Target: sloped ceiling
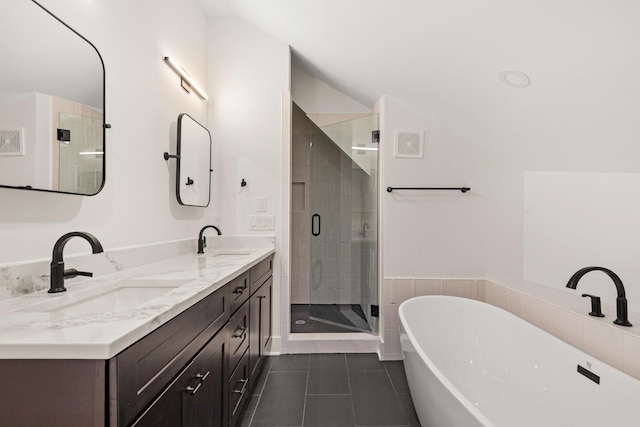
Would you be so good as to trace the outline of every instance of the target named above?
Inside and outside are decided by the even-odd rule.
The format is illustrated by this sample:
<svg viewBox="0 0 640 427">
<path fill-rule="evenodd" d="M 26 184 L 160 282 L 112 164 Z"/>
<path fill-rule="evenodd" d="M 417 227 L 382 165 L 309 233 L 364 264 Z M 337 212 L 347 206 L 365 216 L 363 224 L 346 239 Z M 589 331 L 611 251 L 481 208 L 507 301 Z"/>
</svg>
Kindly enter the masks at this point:
<svg viewBox="0 0 640 427">
<path fill-rule="evenodd" d="M 207 13 L 213 16 L 238 16 L 291 46 L 295 65 L 362 103 L 371 107 L 381 95 L 390 95 L 414 105 L 458 138 L 485 147 L 525 170 L 563 170 L 621 172 L 640 172 L 640 12 L 640 2 L 632 0 L 391 0 L 200 0 Z M 499 81 L 498 72 L 504 69 L 517 69 L 531 78 L 531 86 L 520 90 Z"/>
</svg>

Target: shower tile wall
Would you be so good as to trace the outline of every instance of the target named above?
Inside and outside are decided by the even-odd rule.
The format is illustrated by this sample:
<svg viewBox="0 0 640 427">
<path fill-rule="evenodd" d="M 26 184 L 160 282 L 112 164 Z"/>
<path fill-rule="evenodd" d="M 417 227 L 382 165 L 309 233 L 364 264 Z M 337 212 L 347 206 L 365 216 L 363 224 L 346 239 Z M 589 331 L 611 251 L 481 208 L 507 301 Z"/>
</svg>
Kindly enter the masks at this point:
<svg viewBox="0 0 640 427">
<path fill-rule="evenodd" d="M 353 161 L 307 118 L 302 110 L 294 109 L 292 144 L 292 209 L 291 304 L 359 304 L 363 286 L 352 285 L 362 283 L 363 253 L 361 246 L 363 242 L 353 238 L 360 231 L 365 200 L 361 186 L 368 177 Z M 311 216 L 317 212 L 312 212 L 312 194 L 314 208 L 326 212 L 322 217 L 321 236 L 317 237 L 323 242 L 314 246 L 320 260 L 311 265 Z M 313 141 L 314 158 L 312 167 L 309 141 Z M 375 227 L 375 221 L 370 221 L 369 228 Z"/>
<path fill-rule="evenodd" d="M 301 126 L 304 122 L 300 117 L 296 117 L 293 122 L 292 143 L 292 215 L 291 244 L 291 304 L 308 304 L 310 300 L 310 285 L 309 280 L 310 258 L 311 217 L 309 199 L 309 177 L 310 171 L 309 152 L 310 130 L 307 126 Z M 296 109 L 293 114 L 300 114 Z"/>
</svg>

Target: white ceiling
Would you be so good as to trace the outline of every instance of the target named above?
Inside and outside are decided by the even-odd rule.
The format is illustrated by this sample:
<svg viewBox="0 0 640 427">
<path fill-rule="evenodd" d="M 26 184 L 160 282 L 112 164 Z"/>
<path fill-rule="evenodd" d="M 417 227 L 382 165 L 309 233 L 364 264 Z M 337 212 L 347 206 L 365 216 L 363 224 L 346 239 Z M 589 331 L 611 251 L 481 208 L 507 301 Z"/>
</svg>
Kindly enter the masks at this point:
<svg viewBox="0 0 640 427">
<path fill-rule="evenodd" d="M 200 0 L 209 15 L 236 15 L 291 46 L 296 65 L 363 104 L 371 106 L 381 95 L 391 95 L 414 105 L 456 137 L 486 147 L 526 170 L 563 170 L 640 172 L 640 2 L 633 0 L 271 0 Z M 499 81 L 498 72 L 506 68 L 521 70 L 531 78 L 531 87 L 516 90 Z"/>
</svg>

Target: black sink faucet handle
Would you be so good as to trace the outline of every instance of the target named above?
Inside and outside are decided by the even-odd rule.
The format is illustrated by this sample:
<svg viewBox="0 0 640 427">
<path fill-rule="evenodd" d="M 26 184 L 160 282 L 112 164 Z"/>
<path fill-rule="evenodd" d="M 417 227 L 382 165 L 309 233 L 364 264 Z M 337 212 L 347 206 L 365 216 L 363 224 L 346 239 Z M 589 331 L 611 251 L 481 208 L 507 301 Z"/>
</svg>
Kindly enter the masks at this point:
<svg viewBox="0 0 640 427">
<path fill-rule="evenodd" d="M 91 272 L 80 271 L 74 268 L 70 269 L 65 269 L 64 272 L 64 278 L 74 278 L 78 276 L 82 276 L 93 277 L 93 273 Z"/>
<path fill-rule="evenodd" d="M 601 298 L 598 296 L 593 295 L 589 294 L 582 294 L 582 297 L 589 297 L 591 300 L 591 312 L 588 314 L 595 317 L 604 317 L 604 315 L 601 310 Z"/>
</svg>

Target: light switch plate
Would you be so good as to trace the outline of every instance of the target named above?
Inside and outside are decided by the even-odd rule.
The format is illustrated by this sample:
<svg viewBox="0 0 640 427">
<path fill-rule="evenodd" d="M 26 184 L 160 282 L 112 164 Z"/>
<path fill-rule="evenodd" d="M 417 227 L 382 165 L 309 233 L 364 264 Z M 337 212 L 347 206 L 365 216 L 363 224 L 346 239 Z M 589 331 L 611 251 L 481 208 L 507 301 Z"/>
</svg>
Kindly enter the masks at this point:
<svg viewBox="0 0 640 427">
<path fill-rule="evenodd" d="M 266 212 L 266 196 L 257 196 L 256 199 L 257 206 L 256 208 L 256 212 Z"/>
</svg>

